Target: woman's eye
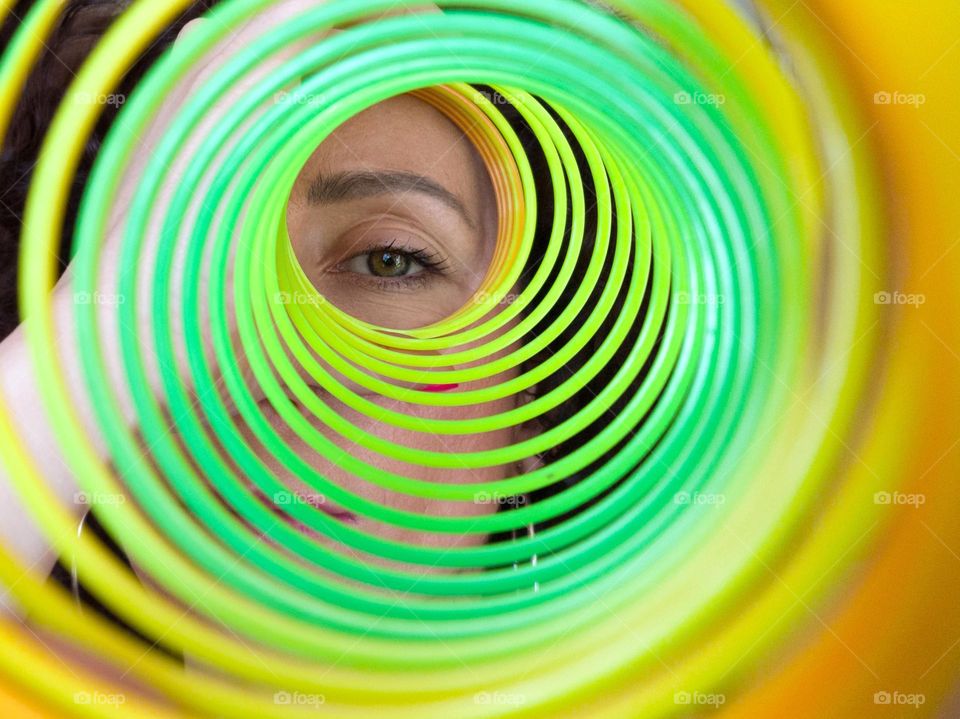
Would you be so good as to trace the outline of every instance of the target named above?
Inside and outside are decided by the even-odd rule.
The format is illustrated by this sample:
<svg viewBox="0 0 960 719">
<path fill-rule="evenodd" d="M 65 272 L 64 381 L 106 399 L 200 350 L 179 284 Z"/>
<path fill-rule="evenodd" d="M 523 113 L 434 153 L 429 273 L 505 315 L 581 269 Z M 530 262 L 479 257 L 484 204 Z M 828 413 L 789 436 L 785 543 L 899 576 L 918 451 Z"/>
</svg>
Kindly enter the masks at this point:
<svg viewBox="0 0 960 719">
<path fill-rule="evenodd" d="M 439 256 L 424 250 L 404 248 L 390 245 L 373 249 L 355 256 L 340 265 L 344 270 L 354 273 L 384 279 L 412 278 L 425 271 L 442 272 L 445 266 Z"/>
</svg>

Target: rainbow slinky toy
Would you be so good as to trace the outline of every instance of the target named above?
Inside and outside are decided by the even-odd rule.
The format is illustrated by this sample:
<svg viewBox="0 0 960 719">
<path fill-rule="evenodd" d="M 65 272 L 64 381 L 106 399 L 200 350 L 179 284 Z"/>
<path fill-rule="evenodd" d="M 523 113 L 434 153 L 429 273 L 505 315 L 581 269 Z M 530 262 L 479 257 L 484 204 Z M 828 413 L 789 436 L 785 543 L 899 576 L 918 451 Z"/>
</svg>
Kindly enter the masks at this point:
<svg viewBox="0 0 960 719">
<path fill-rule="evenodd" d="M 44 410 L 84 494 L 126 498 L 97 507 L 98 520 L 151 582 L 142 582 L 89 532 L 77 537 L 75 512 L 55 496 L 0 397 L 0 458 L 24 503 L 60 557 L 73 557 L 84 585 L 140 637 L 82 608 L 0 546 L 0 577 L 37 625 L 85 648 L 130 681 L 122 686 L 54 656 L 28 626 L 10 618 L 0 623 L 2 716 L 431 717 L 888 716 L 948 716 L 960 664 L 960 444 L 959 248 L 960 103 L 953 93 L 960 68 L 960 5 L 944 0 L 920 4 L 694 0 L 482 0 L 438 2 L 442 12 L 388 14 L 419 3 L 381 0 L 318 1 L 265 30 L 199 84 L 170 121 L 126 202 L 120 247 L 103 245 L 137 143 L 180 81 L 216 44 L 273 4 L 270 0 L 231 0 L 163 55 L 129 97 L 96 160 L 82 199 L 73 248 L 73 291 L 118 293 L 118 357 L 106 357 L 103 318 L 93 303 L 76 303 L 74 318 L 84 387 L 69 387 L 57 355 L 50 294 L 71 178 L 103 106 L 64 100 L 48 131 L 22 222 L 20 296 Z M 400 93 L 413 93 L 451 118 L 475 144 L 492 178 L 501 222 L 493 262 L 473 300 L 440 323 L 402 332 L 360 321 L 324 300 L 293 254 L 283 215 L 298 169 L 333 129 L 365 108 Z M 275 497 L 287 490 L 251 449 L 238 420 L 289 470 L 340 507 L 423 533 L 521 533 L 515 540 L 447 550 L 380 539 L 296 501 L 282 507 L 304 526 L 383 559 L 459 570 L 422 575 L 363 563 L 279 522 L 252 491 Z M 296 436 L 358 478 L 396 492 L 449 502 L 528 494 L 592 467 L 586 477 L 548 499 L 479 518 L 404 512 L 353 494 L 308 465 L 263 417 L 236 360 L 237 351 Z M 573 416 L 534 438 L 493 451 L 451 454 L 384 441 L 335 412 L 304 382 L 300 368 L 343 405 L 394 427 L 437 435 L 479 434 L 524 423 L 568 401 L 615 359 L 621 363 L 603 390 Z M 122 14 L 75 77 L 70 94 L 108 97 L 136 58 L 188 4 L 183 0 L 139 0 Z M 556 462 L 491 484 L 441 484 L 379 469 L 343 451 L 287 401 L 288 394 L 346 441 L 416 467 L 464 469 L 509 465 L 596 427 L 589 440 Z M 522 392 L 561 370 L 615 312 L 615 320 L 590 360 L 552 391 L 511 411 L 468 419 L 431 419 L 386 409 L 345 386 L 330 369 L 380 396 L 433 407 L 475 407 Z M 0 137 L 63 2 L 36 3 L 1 58 Z M 553 187 L 552 232 L 543 261 L 520 295 L 504 301 L 530 257 L 538 210 L 530 163 L 500 103 L 516 108 L 543 148 Z M 520 366 L 561 335 L 570 339 L 548 360 L 504 383 L 458 392 L 411 391 L 407 383 L 467 384 Z M 69 396 L 85 393 L 109 452 L 97 451 Z M 121 366 L 134 423 L 117 396 L 107 366 Z M 586 179 L 597 193 L 596 227 L 585 231 Z M 201 123 L 208 108 L 228 97 L 229 106 L 214 127 Z M 165 192 L 183 147 L 191 153 L 188 170 Z M 102 273 L 106 251 L 115 252 L 120 272 Z M 137 282 L 145 262 L 155 267 L 148 288 Z M 250 83 L 250 73 L 272 61 L 270 74 Z M 180 442 L 169 434 L 167 416 L 176 417 Z M 585 179 L 570 142 L 587 159 Z"/>
</svg>

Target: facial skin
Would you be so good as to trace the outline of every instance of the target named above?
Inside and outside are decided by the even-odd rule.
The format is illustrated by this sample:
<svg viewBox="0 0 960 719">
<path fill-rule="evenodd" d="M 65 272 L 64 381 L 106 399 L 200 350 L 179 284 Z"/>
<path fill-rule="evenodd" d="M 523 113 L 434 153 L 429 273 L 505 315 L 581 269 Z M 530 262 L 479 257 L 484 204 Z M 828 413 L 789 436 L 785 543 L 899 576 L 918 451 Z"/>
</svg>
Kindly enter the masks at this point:
<svg viewBox="0 0 960 719">
<path fill-rule="evenodd" d="M 423 100 L 406 95 L 386 100 L 347 121 L 322 143 L 299 174 L 288 207 L 287 222 L 295 253 L 310 280 L 326 299 L 356 318 L 392 329 L 410 329 L 440 321 L 466 303 L 480 286 L 495 249 L 497 221 L 493 191 L 488 174 L 471 143 L 451 121 Z M 393 493 L 360 479 L 307 447 L 265 399 L 259 406 L 280 436 L 322 475 L 355 494 L 393 508 L 436 516 L 481 516 L 496 511 L 496 504 L 432 500 Z M 436 452 L 459 453 L 497 449 L 524 439 L 525 431 L 512 428 L 476 435 L 437 435 L 395 428 L 344 406 L 302 374 L 320 398 L 338 414 L 365 431 L 390 442 Z M 518 473 L 517 465 L 451 470 L 410 465 L 349 442 L 298 406 L 311 423 L 342 450 L 374 467 L 431 482 L 468 484 L 498 480 Z M 340 517 L 361 530 L 385 539 L 435 547 L 469 546 L 483 543 L 487 536 L 423 533 L 380 523 L 364 517 Z M 517 407 L 518 398 L 509 397 L 478 407 L 431 408 L 366 394 L 376 404 L 419 417 L 458 419 L 501 413 Z M 247 432 L 247 438 L 267 465 L 286 486 L 305 495 L 317 494 L 285 469 Z M 446 390 L 454 392 L 490 386 L 516 376 L 514 371 Z M 434 569 L 389 563 L 406 571 L 428 572 Z M 336 513 L 345 511 L 325 500 L 319 508 Z M 381 565 L 378 559 L 363 555 L 363 559 Z M 319 541 L 337 544 L 334 540 L 319 536 Z"/>
</svg>

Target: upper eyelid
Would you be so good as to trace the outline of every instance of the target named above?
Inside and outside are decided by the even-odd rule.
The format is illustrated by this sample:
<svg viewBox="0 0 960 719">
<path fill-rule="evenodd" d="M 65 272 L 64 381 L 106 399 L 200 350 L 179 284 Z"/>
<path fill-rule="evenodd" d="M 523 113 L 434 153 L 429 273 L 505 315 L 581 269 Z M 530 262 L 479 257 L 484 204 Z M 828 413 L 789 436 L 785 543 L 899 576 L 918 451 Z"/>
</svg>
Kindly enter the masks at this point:
<svg viewBox="0 0 960 719">
<path fill-rule="evenodd" d="M 424 218 L 417 213 L 410 214 L 395 208 L 380 210 L 369 208 L 356 214 L 349 213 L 340 226 L 346 228 L 338 233 L 338 237 L 345 238 L 358 233 L 357 241 L 370 234 L 396 232 L 419 239 L 432 249 L 439 250 L 448 255 L 446 244 L 439 238 L 452 235 L 459 238 L 459 234 L 446 224 L 437 227 L 429 217 Z"/>
<path fill-rule="evenodd" d="M 382 220 L 388 221 L 395 218 L 381 217 L 377 216 L 354 224 L 339 234 L 339 240 L 348 246 L 347 252 L 352 252 L 358 248 L 378 247 L 376 238 L 385 234 L 400 235 L 411 238 L 415 238 L 427 246 L 437 244 L 424 239 L 425 232 L 421 230 L 380 224 Z M 360 235 L 354 239 L 350 239 L 356 232 Z M 350 254 L 350 258 L 356 254 Z M 348 255 L 342 255 L 345 259 Z"/>
<path fill-rule="evenodd" d="M 446 264 L 448 253 L 435 242 L 431 242 L 423 237 L 424 233 L 409 229 L 395 229 L 387 227 L 368 227 L 365 222 L 358 224 L 341 234 L 340 238 L 346 238 L 359 228 L 363 228 L 359 239 L 352 242 L 348 241 L 349 249 L 337 259 L 337 265 L 350 261 L 358 256 L 379 250 L 392 248 L 410 254 L 421 253 L 437 256 L 439 260 L 438 264 Z M 378 239 L 385 235 L 390 235 L 388 239 Z"/>
<path fill-rule="evenodd" d="M 358 257 L 381 251 L 393 251 L 409 255 L 414 255 L 427 250 L 423 250 L 409 247 L 401 243 L 394 244 L 386 243 L 374 243 L 364 247 L 356 248 L 348 255 L 343 258 L 340 262 L 347 262 Z"/>
</svg>

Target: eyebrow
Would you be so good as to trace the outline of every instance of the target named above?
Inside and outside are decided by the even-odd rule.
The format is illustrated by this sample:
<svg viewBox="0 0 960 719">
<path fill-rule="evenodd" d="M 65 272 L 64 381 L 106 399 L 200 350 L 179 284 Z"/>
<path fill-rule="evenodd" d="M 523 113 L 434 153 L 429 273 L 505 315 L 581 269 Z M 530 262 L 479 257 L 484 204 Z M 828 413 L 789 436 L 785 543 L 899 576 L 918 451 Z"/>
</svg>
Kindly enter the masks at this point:
<svg viewBox="0 0 960 719">
<path fill-rule="evenodd" d="M 309 187 L 307 193 L 307 201 L 312 204 L 327 204 L 369 198 L 387 194 L 418 193 L 440 201 L 461 215 L 471 228 L 475 228 L 475 224 L 469 215 L 461 199 L 456 195 L 435 181 L 427 177 L 403 171 L 371 171 L 363 170 L 341 172 L 330 174 L 319 173 Z"/>
</svg>

